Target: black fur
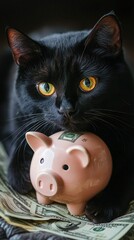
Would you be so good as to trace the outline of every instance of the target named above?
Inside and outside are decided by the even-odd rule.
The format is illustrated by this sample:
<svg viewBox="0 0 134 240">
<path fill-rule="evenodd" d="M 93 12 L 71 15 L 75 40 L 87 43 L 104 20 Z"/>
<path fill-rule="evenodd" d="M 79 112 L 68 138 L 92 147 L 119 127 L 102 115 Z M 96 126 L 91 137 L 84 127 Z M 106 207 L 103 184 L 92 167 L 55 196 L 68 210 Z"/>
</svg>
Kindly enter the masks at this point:
<svg viewBox="0 0 134 240">
<path fill-rule="evenodd" d="M 29 178 L 29 169 L 32 153 L 25 141 L 25 135 L 26 131 L 39 131 L 49 135 L 60 130 L 83 131 L 90 131 L 100 136 L 106 142 L 110 149 L 113 160 L 113 171 L 111 179 L 106 189 L 88 202 L 86 209 L 86 214 L 88 218 L 95 222 L 102 222 L 109 221 L 125 213 L 128 208 L 130 202 L 134 197 L 134 95 L 134 83 L 129 69 L 125 61 L 122 44 L 120 23 L 114 13 L 109 13 L 101 18 L 91 31 L 72 32 L 60 34 L 56 34 L 37 41 L 32 40 L 21 32 L 11 28 L 7 28 L 8 41 L 15 61 L 18 65 L 18 69 L 14 71 L 15 75 L 11 79 L 8 75 L 8 91 L 10 95 L 10 103 L 8 106 L 8 134 L 12 139 L 7 149 L 9 153 L 10 162 L 8 172 L 8 179 L 13 188 L 21 193 L 25 193 L 31 190 L 32 187 Z M 91 92 L 84 92 L 78 87 L 82 78 L 93 76 L 97 77 L 97 85 Z M 54 84 L 56 91 L 52 96 L 48 97 L 41 96 L 37 90 L 37 84 L 41 82 L 48 82 Z M 8 137 L 3 142 L 7 145 Z M 17 71 L 17 78 L 15 76 Z"/>
</svg>

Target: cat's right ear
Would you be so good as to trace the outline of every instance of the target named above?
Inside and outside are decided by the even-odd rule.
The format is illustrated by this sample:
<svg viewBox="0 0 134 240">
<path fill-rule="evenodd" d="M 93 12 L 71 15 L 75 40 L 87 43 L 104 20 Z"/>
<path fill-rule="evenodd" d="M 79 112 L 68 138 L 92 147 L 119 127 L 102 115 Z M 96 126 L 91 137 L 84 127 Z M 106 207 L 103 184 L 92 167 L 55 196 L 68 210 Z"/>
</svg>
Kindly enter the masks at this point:
<svg viewBox="0 0 134 240">
<path fill-rule="evenodd" d="M 41 53 L 41 48 L 39 44 L 35 41 L 30 38 L 26 35 L 19 31 L 13 28 L 9 27 L 7 27 L 6 32 L 9 45 L 10 49 L 11 47 L 12 54 L 16 63 L 17 64 L 23 66 L 25 65 L 31 60 L 37 56 L 39 56 Z"/>
<path fill-rule="evenodd" d="M 89 48 L 88 47 L 95 51 L 103 56 L 107 55 L 108 56 L 116 56 L 121 53 L 122 49 L 122 33 L 121 26 L 120 22 L 114 12 L 113 11 L 109 13 L 104 15 L 99 20 L 91 30 L 85 42 L 85 50 Z"/>
</svg>

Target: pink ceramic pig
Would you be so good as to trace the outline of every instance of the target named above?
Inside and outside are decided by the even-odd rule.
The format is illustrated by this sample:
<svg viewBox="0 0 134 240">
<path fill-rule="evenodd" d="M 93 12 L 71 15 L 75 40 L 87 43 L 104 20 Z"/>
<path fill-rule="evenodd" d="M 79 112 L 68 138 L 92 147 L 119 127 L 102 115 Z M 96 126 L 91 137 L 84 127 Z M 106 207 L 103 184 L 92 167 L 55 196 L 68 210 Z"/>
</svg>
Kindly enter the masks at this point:
<svg viewBox="0 0 134 240">
<path fill-rule="evenodd" d="M 49 137 L 41 133 L 37 132 L 27 132 L 26 135 L 26 139 L 28 143 L 34 152 L 33 158 L 31 163 L 30 172 L 30 176 L 34 189 L 35 187 L 38 202 L 42 204 L 49 204 L 53 202 L 53 201 L 67 204 L 67 207 L 70 213 L 74 215 L 80 215 L 84 213 L 85 206 L 88 200 L 105 188 L 109 181 L 112 173 L 112 160 L 110 152 L 108 148 L 104 142 L 97 136 L 91 133 L 84 133 L 60 132 L 54 134 Z"/>
</svg>

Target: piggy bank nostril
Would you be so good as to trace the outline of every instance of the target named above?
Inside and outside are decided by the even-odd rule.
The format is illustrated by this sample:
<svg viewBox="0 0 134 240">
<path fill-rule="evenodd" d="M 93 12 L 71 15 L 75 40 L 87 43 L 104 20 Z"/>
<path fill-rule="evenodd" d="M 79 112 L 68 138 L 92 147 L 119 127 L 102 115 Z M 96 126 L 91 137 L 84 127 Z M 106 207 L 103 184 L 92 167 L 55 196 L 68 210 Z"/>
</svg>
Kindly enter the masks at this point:
<svg viewBox="0 0 134 240">
<path fill-rule="evenodd" d="M 53 191 L 53 184 L 50 184 L 50 190 Z"/>
<path fill-rule="evenodd" d="M 39 180 L 39 188 L 43 188 L 43 184 L 41 180 Z"/>
<path fill-rule="evenodd" d="M 38 185 L 41 190 L 43 188 L 43 184 L 42 180 L 39 180 Z M 52 191 L 53 191 L 54 187 L 53 184 L 50 184 L 49 186 L 49 190 Z"/>
</svg>

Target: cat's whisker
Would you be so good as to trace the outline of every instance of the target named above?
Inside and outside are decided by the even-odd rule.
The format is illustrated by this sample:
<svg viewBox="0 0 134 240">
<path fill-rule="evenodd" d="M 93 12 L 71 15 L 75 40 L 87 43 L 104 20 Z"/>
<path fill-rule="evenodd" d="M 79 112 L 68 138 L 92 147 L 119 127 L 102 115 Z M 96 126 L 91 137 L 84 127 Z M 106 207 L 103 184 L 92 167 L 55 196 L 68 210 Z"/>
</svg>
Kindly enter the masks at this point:
<svg viewBox="0 0 134 240">
<path fill-rule="evenodd" d="M 112 114 L 115 112 L 113 110 L 111 115 L 111 111 L 110 113 L 105 112 L 107 113 L 103 113 L 99 108 L 99 112 L 97 109 L 97 111 L 95 110 L 91 111 L 88 113 L 85 114 L 90 114 L 91 115 L 92 114 L 94 116 L 99 116 L 110 120 L 111 118 L 112 122 L 114 120 L 117 122 L 115 123 L 119 123 L 123 126 L 126 126 L 132 128 L 134 127 L 126 122 L 128 121 L 124 119 L 123 118 L 123 117 L 119 115 L 117 116 L 116 114 Z"/>
<path fill-rule="evenodd" d="M 95 121 L 94 123 L 91 119 L 85 118 L 87 117 L 82 116 L 82 118 L 84 121 L 85 122 L 89 123 L 90 125 L 90 127 L 91 125 L 96 132 L 97 125 L 96 127 Z"/>
<path fill-rule="evenodd" d="M 25 137 L 23 132 L 22 135 L 20 131 L 20 136 L 14 140 L 14 145 L 16 141 L 16 143 L 19 142 L 19 144 L 20 145 L 16 146 L 15 152 L 17 152 L 18 156 L 19 159 L 19 152 L 21 151 L 21 147 L 24 141 L 25 141 Z M 33 126 L 32 125 L 30 129 L 29 127 L 29 131 L 32 130 L 33 130 Z M 23 150 L 23 158 L 24 156 L 24 148 Z M 22 139 L 22 140 L 19 139 L 23 138 Z M 19 140 L 19 141 L 18 142 L 18 140 Z"/>
<path fill-rule="evenodd" d="M 19 134 L 21 132 L 21 128 L 22 130 L 25 129 L 27 126 L 27 122 L 29 125 L 29 119 L 25 119 L 23 125 L 22 125 L 18 128 L 14 129 L 16 130 L 11 131 L 11 133 L 6 137 L 2 139 L 4 141 L 9 139 L 7 138 L 10 138 L 13 134 L 15 139 Z M 23 119 L 19 117 L 18 119 L 22 119 L 21 120 Z M 30 123 L 31 125 L 31 122 Z"/>
<path fill-rule="evenodd" d="M 107 126 L 112 129 L 112 132 L 115 133 L 114 135 L 117 140 L 118 137 L 121 142 L 122 140 L 121 133 L 118 128 L 119 127 L 115 127 L 117 126 L 111 123 L 112 122 L 107 121 L 99 116 L 94 116 L 94 122 L 96 120 L 100 122 L 104 123 L 105 126 Z M 96 124 L 96 128 L 97 130 L 97 126 Z"/>
<path fill-rule="evenodd" d="M 15 120 L 19 120 L 20 119 L 22 121 L 28 121 L 31 119 L 29 118 L 40 117 L 44 117 L 44 113 L 32 113 L 34 114 L 29 114 L 21 116 L 13 117 L 15 118 L 10 118 L 6 119 L 6 122 L 14 121 Z"/>
<path fill-rule="evenodd" d="M 134 116 L 134 113 L 129 113 L 124 111 L 115 110 L 115 109 L 105 109 L 105 108 L 98 108 L 93 110 L 93 111 L 101 111 L 101 112 L 111 112 L 116 114 L 123 114 L 128 116 Z M 91 110 L 92 111 L 92 110 Z"/>
<path fill-rule="evenodd" d="M 29 122 L 28 120 L 27 124 L 25 123 L 18 129 L 14 132 L 13 133 L 15 137 L 14 137 L 13 141 L 10 142 L 11 145 L 14 145 L 17 141 L 18 143 L 18 140 L 22 138 L 22 136 L 23 138 L 26 131 L 34 130 L 34 129 L 37 123 L 38 125 L 40 120 L 41 121 L 43 120 L 41 119 L 37 120 L 39 119 L 33 119 L 33 121 Z"/>
<path fill-rule="evenodd" d="M 25 122 L 23 125 L 22 125 L 14 131 L 11 132 L 8 136 L 3 139 L 3 141 L 5 141 L 9 139 L 10 139 L 10 136 L 11 138 L 14 134 L 14 136 L 13 140 L 10 140 L 10 146 L 14 145 L 15 143 L 16 141 L 17 143 L 17 137 L 21 134 L 22 130 L 23 132 L 26 126 Z"/>
<path fill-rule="evenodd" d="M 113 129 L 112 130 L 116 131 L 115 132 L 115 135 L 119 136 L 120 135 L 121 137 L 122 126 L 119 130 L 118 125 L 117 127 L 115 123 L 113 123 L 113 121 L 108 121 L 108 119 L 107 115 L 103 114 L 99 113 L 101 112 L 96 111 L 94 112 L 93 110 L 91 114 L 91 112 L 86 115 L 90 115 L 92 117 L 90 118 L 94 120 L 95 123 L 97 119 L 98 122 L 100 122 L 104 123 L 104 125 L 109 127 Z M 98 127 L 96 122 L 96 128 Z M 112 120 L 112 118 L 110 119 Z"/>
</svg>

